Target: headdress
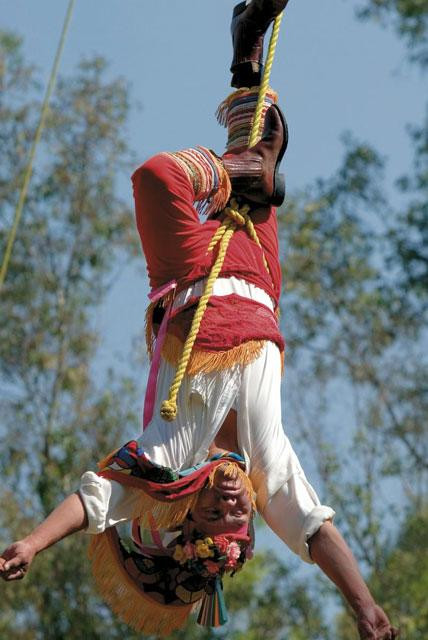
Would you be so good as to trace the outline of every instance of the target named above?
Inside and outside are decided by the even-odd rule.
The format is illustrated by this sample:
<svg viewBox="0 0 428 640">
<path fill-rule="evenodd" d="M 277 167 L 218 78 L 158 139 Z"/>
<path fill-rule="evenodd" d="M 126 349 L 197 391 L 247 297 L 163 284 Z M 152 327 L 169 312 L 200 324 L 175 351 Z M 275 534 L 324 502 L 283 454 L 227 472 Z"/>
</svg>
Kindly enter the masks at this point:
<svg viewBox="0 0 428 640">
<path fill-rule="evenodd" d="M 141 490 L 141 500 L 132 525 L 132 535 L 124 538 L 114 526 L 93 538 L 89 550 L 94 576 L 101 594 L 116 614 L 137 631 L 164 636 L 183 626 L 189 614 L 200 605 L 198 623 L 208 626 L 219 626 L 228 620 L 222 592 L 222 576 L 226 573 L 234 575 L 252 555 L 254 536 L 251 523 L 238 532 L 212 536 L 194 529 L 188 516 L 201 490 L 212 483 L 216 471 L 220 466 L 225 474 L 241 476 L 246 488 L 254 503 L 253 491 L 241 457 L 233 453 L 215 456 L 206 462 L 179 473 L 151 462 L 135 441 L 132 441 L 101 462 L 101 475 Z"/>
</svg>

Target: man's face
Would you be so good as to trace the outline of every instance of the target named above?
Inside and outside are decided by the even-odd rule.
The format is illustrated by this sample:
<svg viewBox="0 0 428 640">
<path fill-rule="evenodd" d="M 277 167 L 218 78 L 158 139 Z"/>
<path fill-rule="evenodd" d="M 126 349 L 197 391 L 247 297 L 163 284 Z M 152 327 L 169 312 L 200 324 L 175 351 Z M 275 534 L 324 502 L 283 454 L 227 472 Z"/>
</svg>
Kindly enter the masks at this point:
<svg viewBox="0 0 428 640">
<path fill-rule="evenodd" d="M 249 523 L 252 512 L 251 501 L 240 478 L 232 479 L 224 475 L 223 471 L 219 469 L 214 478 L 214 483 L 212 487 L 203 489 L 199 495 L 198 500 L 191 514 L 193 522 L 197 530 L 208 535 L 216 535 L 224 533 L 236 533 Z"/>
</svg>

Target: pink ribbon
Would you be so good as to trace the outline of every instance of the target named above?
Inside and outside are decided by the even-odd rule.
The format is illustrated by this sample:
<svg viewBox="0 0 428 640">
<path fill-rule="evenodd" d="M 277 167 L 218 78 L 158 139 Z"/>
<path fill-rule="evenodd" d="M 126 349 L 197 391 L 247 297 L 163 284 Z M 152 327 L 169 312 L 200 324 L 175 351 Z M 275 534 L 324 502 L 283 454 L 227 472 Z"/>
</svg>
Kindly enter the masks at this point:
<svg viewBox="0 0 428 640">
<path fill-rule="evenodd" d="M 161 353 L 166 334 L 168 322 L 172 307 L 172 301 L 166 309 L 157 335 L 155 348 L 150 368 L 145 397 L 143 415 L 143 430 L 145 430 L 153 417 L 154 407 L 156 396 L 157 379 L 160 365 Z M 148 296 L 151 302 L 155 302 L 163 297 L 177 286 L 177 282 L 173 280 L 150 292 Z"/>
</svg>

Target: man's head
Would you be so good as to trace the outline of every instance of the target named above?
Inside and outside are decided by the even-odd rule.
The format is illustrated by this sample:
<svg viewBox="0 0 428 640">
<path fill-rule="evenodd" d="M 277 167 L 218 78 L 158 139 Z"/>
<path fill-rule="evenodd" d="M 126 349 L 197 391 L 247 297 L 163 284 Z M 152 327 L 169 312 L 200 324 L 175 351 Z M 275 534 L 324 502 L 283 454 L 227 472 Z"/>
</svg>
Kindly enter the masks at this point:
<svg viewBox="0 0 428 640">
<path fill-rule="evenodd" d="M 219 579 L 226 573 L 233 574 L 241 568 L 246 561 L 253 556 L 254 536 L 251 520 L 255 509 L 254 493 L 250 479 L 237 462 L 227 461 L 215 467 L 210 474 L 203 489 L 199 493 L 196 501 L 189 514 L 175 545 L 173 558 L 181 567 L 194 575 L 203 576 L 208 580 Z"/>
<path fill-rule="evenodd" d="M 253 491 L 250 480 L 243 470 L 235 463 L 225 463 L 215 468 L 206 485 L 199 494 L 197 501 L 191 512 L 191 520 L 196 529 L 208 535 L 230 534 L 240 537 L 246 537 L 248 533 L 248 528 L 255 508 Z"/>
<path fill-rule="evenodd" d="M 170 469 L 153 464 L 139 449 L 138 442 L 132 441 L 105 461 L 102 467 L 120 475 L 120 470 L 132 471 L 126 477 L 139 484 L 146 499 L 145 508 L 141 505 L 141 516 L 135 519 L 132 526 L 132 542 L 128 540 L 121 542 L 118 531 L 113 527 L 92 539 L 91 556 L 93 571 L 101 593 L 123 620 L 146 635 L 167 635 L 184 625 L 196 602 L 200 601 L 201 605 L 198 621 L 205 625 L 217 626 L 226 620 L 225 606 L 222 597 L 222 579 L 225 574 L 232 576 L 253 556 L 254 537 L 250 519 L 255 509 L 253 487 L 244 470 L 244 460 L 238 454 L 230 453 L 215 456 L 189 473 L 178 474 Z M 161 534 L 162 530 L 177 533 L 176 537 L 165 546 Z M 147 530 L 151 532 L 153 545 L 147 546 Z M 129 580 L 123 580 L 123 571 L 128 574 Z"/>
</svg>

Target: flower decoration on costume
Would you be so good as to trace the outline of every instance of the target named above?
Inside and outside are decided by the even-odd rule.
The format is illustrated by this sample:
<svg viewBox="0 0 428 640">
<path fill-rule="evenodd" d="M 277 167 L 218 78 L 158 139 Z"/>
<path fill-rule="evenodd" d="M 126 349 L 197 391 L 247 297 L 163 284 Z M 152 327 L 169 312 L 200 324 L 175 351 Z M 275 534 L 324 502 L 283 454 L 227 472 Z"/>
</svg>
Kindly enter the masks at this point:
<svg viewBox="0 0 428 640">
<path fill-rule="evenodd" d="M 207 570 L 210 575 L 215 575 L 219 573 L 220 569 L 220 568 L 219 564 L 208 559 L 204 563 L 205 566 Z"/>
<path fill-rule="evenodd" d="M 229 540 L 226 535 L 220 535 L 212 537 L 203 537 L 195 531 L 192 538 L 184 542 L 182 536 L 180 536 L 174 550 L 173 557 L 179 564 L 190 571 L 206 577 L 221 574 L 228 572 L 234 573 L 242 567 L 248 556 L 248 543 L 244 541 Z"/>
<path fill-rule="evenodd" d="M 195 545 L 194 545 L 189 541 L 187 541 L 183 548 L 185 555 L 188 560 L 192 560 L 196 558 L 197 555 Z"/>
<path fill-rule="evenodd" d="M 226 553 L 227 549 L 229 545 L 229 541 L 226 536 L 219 535 L 217 536 L 216 537 L 216 544 L 219 549 L 222 553 Z"/>
<path fill-rule="evenodd" d="M 214 556 L 214 552 L 212 548 L 213 544 L 212 540 L 209 537 L 204 540 L 199 540 L 201 539 L 196 540 L 195 546 L 196 552 L 196 556 L 199 558 L 210 558 Z M 210 542 L 208 542 L 211 541 L 211 545 Z"/>
<path fill-rule="evenodd" d="M 226 567 L 232 569 L 236 568 L 237 564 L 242 552 L 240 547 L 236 541 L 231 541 L 226 551 L 227 558 Z"/>
<path fill-rule="evenodd" d="M 183 564 L 187 561 L 187 557 L 183 547 L 182 545 L 177 544 L 175 548 L 173 556 L 174 560 L 175 560 L 181 564 Z"/>
</svg>

